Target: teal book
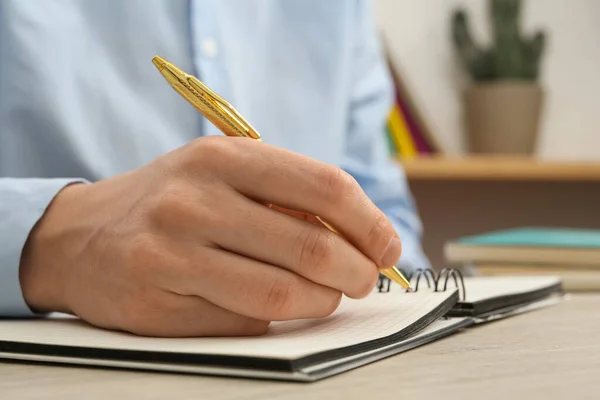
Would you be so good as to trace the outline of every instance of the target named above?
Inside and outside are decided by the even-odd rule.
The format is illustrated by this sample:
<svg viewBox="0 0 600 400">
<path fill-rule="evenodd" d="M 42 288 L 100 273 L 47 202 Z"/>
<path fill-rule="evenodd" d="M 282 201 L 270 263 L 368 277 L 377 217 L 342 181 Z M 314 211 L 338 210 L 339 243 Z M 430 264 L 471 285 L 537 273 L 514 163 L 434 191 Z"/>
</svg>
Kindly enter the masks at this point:
<svg viewBox="0 0 600 400">
<path fill-rule="evenodd" d="M 531 247 L 559 247 L 582 248 L 595 248 L 600 249 L 600 230 L 567 228 L 548 228 L 529 227 L 525 228 L 510 229 L 492 232 L 461 238 L 457 241 L 464 244 L 490 246 L 508 246 Z"/>
<path fill-rule="evenodd" d="M 447 243 L 444 250 L 447 261 L 454 263 L 515 263 L 540 264 L 583 265 L 600 267 L 600 230 L 588 229 L 531 227 L 523 227 L 513 229 L 501 230 L 463 237 Z"/>
</svg>

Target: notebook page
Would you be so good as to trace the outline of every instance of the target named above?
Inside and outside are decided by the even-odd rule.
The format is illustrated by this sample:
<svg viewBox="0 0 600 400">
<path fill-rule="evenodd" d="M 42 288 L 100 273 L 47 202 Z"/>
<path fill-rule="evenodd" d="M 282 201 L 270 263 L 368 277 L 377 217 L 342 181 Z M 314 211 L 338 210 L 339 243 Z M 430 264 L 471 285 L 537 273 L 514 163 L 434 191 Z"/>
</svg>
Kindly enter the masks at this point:
<svg viewBox="0 0 600 400">
<path fill-rule="evenodd" d="M 525 293 L 546 288 L 560 282 L 559 277 L 549 276 L 483 276 L 479 277 L 465 277 L 464 282 L 466 290 L 466 302 L 475 302 L 495 297 Z"/>
<path fill-rule="evenodd" d="M 267 334 L 257 337 L 217 338 L 156 338 L 138 337 L 130 334 L 97 329 L 71 317 L 41 320 L 0 321 L 0 341 L 8 341 L 95 348 L 102 348 L 198 354 L 212 354 L 277 358 L 287 359 L 299 357 L 313 353 L 353 345 L 397 333 L 427 315 L 455 293 L 455 289 L 437 293 L 429 292 L 408 293 L 398 289 L 385 293 L 374 292 L 365 299 L 355 300 L 344 297 L 338 309 L 329 317 L 322 319 L 311 319 L 272 323 Z"/>
</svg>

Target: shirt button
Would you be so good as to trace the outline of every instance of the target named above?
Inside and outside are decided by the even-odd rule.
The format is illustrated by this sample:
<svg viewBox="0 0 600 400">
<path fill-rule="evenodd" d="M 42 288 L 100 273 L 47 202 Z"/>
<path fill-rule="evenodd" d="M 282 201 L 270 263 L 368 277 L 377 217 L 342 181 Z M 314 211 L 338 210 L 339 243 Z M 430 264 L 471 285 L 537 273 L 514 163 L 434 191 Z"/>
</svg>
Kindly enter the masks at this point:
<svg viewBox="0 0 600 400">
<path fill-rule="evenodd" d="M 218 46 L 216 42 L 213 38 L 207 38 L 202 40 L 201 45 L 201 50 L 203 54 L 207 57 L 211 58 L 215 57 L 218 51 Z"/>
</svg>

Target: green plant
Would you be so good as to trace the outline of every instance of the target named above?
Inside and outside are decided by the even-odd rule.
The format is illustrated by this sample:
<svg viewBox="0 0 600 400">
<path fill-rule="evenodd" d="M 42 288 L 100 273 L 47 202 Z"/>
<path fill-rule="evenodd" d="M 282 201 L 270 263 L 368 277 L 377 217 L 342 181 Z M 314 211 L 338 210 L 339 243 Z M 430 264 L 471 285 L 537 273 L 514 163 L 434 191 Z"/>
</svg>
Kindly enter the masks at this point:
<svg viewBox="0 0 600 400">
<path fill-rule="evenodd" d="M 453 42 L 462 63 L 467 69 L 472 79 L 477 82 L 504 80 L 516 80 L 537 81 L 539 74 L 540 64 L 546 40 L 545 32 L 539 30 L 530 39 L 523 36 L 520 29 L 520 18 L 522 5 L 520 0 L 490 0 L 489 4 L 492 24 L 492 43 L 488 48 L 484 48 L 475 43 L 470 32 L 467 16 L 464 10 L 460 9 L 455 10 L 452 16 L 452 32 Z"/>
</svg>

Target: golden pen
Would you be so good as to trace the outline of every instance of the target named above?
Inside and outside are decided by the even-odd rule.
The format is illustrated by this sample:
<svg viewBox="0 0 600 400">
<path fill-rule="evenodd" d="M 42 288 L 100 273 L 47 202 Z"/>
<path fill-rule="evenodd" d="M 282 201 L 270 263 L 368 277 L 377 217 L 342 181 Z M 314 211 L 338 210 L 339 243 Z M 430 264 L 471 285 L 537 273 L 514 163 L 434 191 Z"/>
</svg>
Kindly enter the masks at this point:
<svg viewBox="0 0 600 400">
<path fill-rule="evenodd" d="M 158 70 L 177 92 L 227 136 L 246 137 L 260 141 L 260 135 L 233 106 L 195 77 L 186 73 L 176 66 L 159 56 L 155 56 L 152 61 Z M 380 271 L 388 278 L 406 288 L 411 288 L 410 283 L 395 266 Z M 317 216 L 316 218 L 326 227 L 332 231 L 339 234 L 332 226 Z"/>
</svg>

